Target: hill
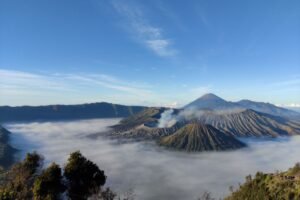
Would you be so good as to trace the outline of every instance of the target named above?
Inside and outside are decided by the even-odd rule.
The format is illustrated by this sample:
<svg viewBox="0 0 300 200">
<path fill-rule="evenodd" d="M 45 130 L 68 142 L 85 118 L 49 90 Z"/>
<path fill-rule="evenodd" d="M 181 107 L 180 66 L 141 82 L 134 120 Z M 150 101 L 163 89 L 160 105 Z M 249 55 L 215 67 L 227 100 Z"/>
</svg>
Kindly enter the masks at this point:
<svg viewBox="0 0 300 200">
<path fill-rule="evenodd" d="M 246 182 L 243 184 L 235 191 L 229 196 L 224 200 L 238 200 L 242 199 L 253 200 L 263 199 L 270 200 L 274 199 L 275 200 L 279 199 L 286 200 L 295 200 L 300 199 L 300 164 L 296 164 L 294 167 L 285 172 L 271 173 L 268 174 L 260 172 L 256 173 L 255 177 L 253 179 L 250 175 L 246 177 Z"/>
<path fill-rule="evenodd" d="M 4 106 L 0 106 L 0 122 L 17 121 L 22 121 L 45 120 L 64 120 L 79 119 L 102 118 L 116 118 L 127 117 L 137 113 L 145 109 L 147 107 L 139 106 L 128 106 L 109 103 L 102 102 L 102 103 L 81 104 L 77 105 L 59 105 L 37 106 L 20 106 L 16 107 Z"/>
<path fill-rule="evenodd" d="M 5 168 L 9 166 L 14 163 L 14 158 L 13 156 L 16 150 L 8 144 L 9 138 L 9 134 L 11 134 L 10 132 L 0 125 L 0 166 Z"/>
<path fill-rule="evenodd" d="M 157 107 L 159 108 L 148 108 L 134 115 L 128 117 L 122 120 L 121 120 L 119 124 L 114 126 L 113 127 L 115 131 L 125 131 L 133 128 L 143 124 L 147 124 L 149 126 L 156 124 L 160 118 L 162 113 L 167 109 L 165 108 L 161 108 Z"/>
<path fill-rule="evenodd" d="M 246 145 L 238 140 L 234 137 L 230 135 L 220 131 L 210 125 L 206 125 L 194 122 L 186 125 L 181 128 L 171 135 L 162 138 L 159 142 L 160 145 L 173 149 L 187 151 L 215 151 L 235 149 L 240 148 L 246 146 Z"/>
</svg>

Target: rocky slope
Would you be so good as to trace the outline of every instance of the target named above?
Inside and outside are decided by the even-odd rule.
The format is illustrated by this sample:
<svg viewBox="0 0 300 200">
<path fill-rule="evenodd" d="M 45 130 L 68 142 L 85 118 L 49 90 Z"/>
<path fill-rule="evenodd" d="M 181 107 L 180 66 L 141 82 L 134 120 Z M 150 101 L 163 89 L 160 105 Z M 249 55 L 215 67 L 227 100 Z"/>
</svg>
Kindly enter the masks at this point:
<svg viewBox="0 0 300 200">
<path fill-rule="evenodd" d="M 186 125 L 181 128 L 171 135 L 162 138 L 159 142 L 160 145 L 173 149 L 187 151 L 216 151 L 234 149 L 240 148 L 245 146 L 245 144 L 241 142 L 234 137 L 230 135 L 220 131 L 210 125 L 206 125 L 194 122 Z"/>
<path fill-rule="evenodd" d="M 144 126 L 152 127 L 156 126 L 160 118 L 162 113 L 167 109 L 165 108 L 161 108 L 157 107 L 159 108 L 148 108 L 136 114 L 126 118 L 120 121 L 120 123 L 112 127 L 116 132 L 121 132 L 126 131 L 132 129 L 141 125 L 146 125 Z"/>
<path fill-rule="evenodd" d="M 270 136 L 275 137 L 279 136 L 296 135 L 300 134 L 300 124 L 283 118 L 257 112 L 256 111 L 248 109 L 240 112 L 224 113 L 220 114 L 213 112 L 207 112 L 201 116 L 198 120 L 203 123 L 209 124 L 222 131 L 231 133 L 232 135 L 240 137 L 249 136 Z"/>
</svg>

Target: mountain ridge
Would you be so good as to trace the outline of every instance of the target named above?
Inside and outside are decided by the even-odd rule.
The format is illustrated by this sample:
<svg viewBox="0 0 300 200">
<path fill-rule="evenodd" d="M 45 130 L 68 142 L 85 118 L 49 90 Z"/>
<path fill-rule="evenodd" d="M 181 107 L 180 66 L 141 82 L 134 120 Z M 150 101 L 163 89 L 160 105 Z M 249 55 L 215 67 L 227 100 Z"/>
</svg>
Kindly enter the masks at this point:
<svg viewBox="0 0 300 200">
<path fill-rule="evenodd" d="M 7 122 L 42 120 L 63 120 L 80 119 L 103 118 L 116 118 L 127 117 L 131 115 L 135 114 L 147 108 L 148 107 L 142 106 L 127 106 L 118 104 L 114 104 L 105 102 L 101 102 L 97 103 L 80 104 L 72 105 L 57 105 L 35 106 L 18 106 L 14 107 L 8 106 L 0 106 L 0 122 Z"/>
<path fill-rule="evenodd" d="M 246 99 L 241 100 L 236 102 L 228 101 L 227 101 L 220 97 L 212 93 L 207 93 L 200 97 L 183 107 L 183 109 L 199 109 L 206 110 L 204 109 L 215 110 L 224 110 L 245 109 L 251 109 L 256 111 L 273 115 L 285 117 L 293 119 L 300 119 L 300 113 L 297 112 L 286 108 L 279 107 L 273 104 L 264 102 L 258 102 Z"/>
</svg>

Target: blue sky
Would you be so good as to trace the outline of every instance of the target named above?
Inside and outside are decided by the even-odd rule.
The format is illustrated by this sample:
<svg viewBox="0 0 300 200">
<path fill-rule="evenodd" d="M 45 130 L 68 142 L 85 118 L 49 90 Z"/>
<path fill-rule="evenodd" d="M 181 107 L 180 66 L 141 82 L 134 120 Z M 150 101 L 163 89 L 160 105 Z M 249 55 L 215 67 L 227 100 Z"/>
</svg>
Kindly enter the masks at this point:
<svg viewBox="0 0 300 200">
<path fill-rule="evenodd" d="M 208 92 L 212 92 L 228 100 L 248 99 L 273 103 L 281 105 L 300 106 L 300 1 L 296 0 L 194 0 L 154 0 L 148 1 L 118 0 L 0 0 L 0 105 L 21 105 L 72 104 L 88 102 L 105 101 L 116 103 L 160 106 L 181 106 Z"/>
</svg>

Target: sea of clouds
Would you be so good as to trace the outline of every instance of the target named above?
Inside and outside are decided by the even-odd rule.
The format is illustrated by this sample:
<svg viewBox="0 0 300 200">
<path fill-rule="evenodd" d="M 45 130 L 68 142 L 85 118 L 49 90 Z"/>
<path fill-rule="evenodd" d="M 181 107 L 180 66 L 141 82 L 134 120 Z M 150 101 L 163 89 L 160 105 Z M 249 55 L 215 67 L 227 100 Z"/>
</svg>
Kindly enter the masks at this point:
<svg viewBox="0 0 300 200">
<path fill-rule="evenodd" d="M 120 143 L 114 140 L 110 140 L 102 136 L 103 132 L 109 130 L 109 126 L 118 123 L 119 119 L 95 119 L 91 120 L 81 120 L 61 122 L 40 122 L 7 124 L 4 126 L 13 133 L 11 136 L 11 142 L 13 146 L 21 150 L 18 156 L 23 157 L 26 152 L 30 152 L 35 150 L 44 155 L 46 165 L 54 161 L 60 164 L 65 163 L 70 152 L 79 150 L 87 157 L 98 164 L 100 168 L 104 170 L 108 178 L 107 186 L 120 193 L 133 189 L 137 199 L 147 200 L 154 199 L 172 199 L 176 200 L 187 199 L 195 200 L 205 191 L 211 192 L 214 197 L 223 197 L 229 193 L 229 187 L 232 185 L 237 187 L 238 183 L 242 183 L 246 175 L 253 174 L 257 171 L 272 172 L 276 170 L 286 170 L 300 160 L 300 137 L 258 140 L 252 139 L 245 140 L 250 147 L 234 151 L 226 152 L 194 153 L 173 152 L 157 146 L 152 142 L 146 142 Z"/>
</svg>

